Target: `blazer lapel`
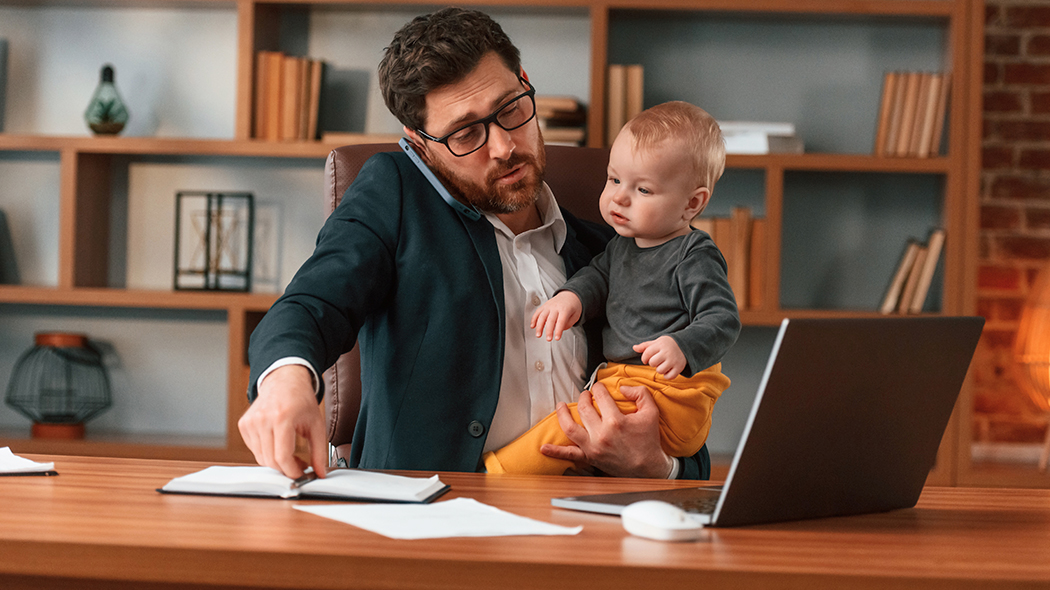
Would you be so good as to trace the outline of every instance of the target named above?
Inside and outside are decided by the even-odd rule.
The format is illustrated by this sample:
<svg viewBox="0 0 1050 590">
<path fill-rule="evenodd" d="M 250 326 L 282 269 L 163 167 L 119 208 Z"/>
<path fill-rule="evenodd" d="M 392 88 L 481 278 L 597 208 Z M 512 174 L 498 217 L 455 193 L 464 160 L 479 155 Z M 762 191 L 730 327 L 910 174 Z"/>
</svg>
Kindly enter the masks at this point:
<svg viewBox="0 0 1050 590">
<path fill-rule="evenodd" d="M 502 273 L 502 264 L 495 238 L 493 226 L 483 217 L 478 220 L 470 220 L 457 213 L 463 223 L 486 272 L 490 288 L 499 316 L 500 333 L 502 337 L 505 324 L 505 306 Z"/>
</svg>

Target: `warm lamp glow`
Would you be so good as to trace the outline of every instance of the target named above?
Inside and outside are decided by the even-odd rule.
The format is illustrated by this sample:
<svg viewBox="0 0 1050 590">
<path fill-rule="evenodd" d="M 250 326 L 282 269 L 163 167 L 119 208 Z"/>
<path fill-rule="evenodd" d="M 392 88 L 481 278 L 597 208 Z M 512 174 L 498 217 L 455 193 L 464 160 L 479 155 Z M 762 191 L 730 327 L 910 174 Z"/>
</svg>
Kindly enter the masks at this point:
<svg viewBox="0 0 1050 590">
<path fill-rule="evenodd" d="M 1040 273 L 1022 311 L 1021 321 L 1015 342 L 1015 355 L 1020 365 L 1024 383 L 1022 384 L 1031 398 L 1043 411 L 1050 412 L 1050 264 Z M 1042 453 L 1039 462 L 1040 467 L 1045 470 L 1050 460 L 1050 425 L 1048 425 Z"/>
<path fill-rule="evenodd" d="M 1045 411 L 1050 411 L 1050 265 L 1041 271 L 1023 308 L 1020 325 L 1015 342 L 1015 352 L 1025 378 L 1026 390 L 1036 404 Z"/>
</svg>

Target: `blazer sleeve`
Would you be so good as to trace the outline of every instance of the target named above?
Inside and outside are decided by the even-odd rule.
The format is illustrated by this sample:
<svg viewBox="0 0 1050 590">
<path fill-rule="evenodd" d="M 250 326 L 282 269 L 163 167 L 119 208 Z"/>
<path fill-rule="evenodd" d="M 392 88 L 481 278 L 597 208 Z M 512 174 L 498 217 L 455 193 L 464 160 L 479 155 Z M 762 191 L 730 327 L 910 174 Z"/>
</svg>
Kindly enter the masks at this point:
<svg viewBox="0 0 1050 590">
<path fill-rule="evenodd" d="M 251 368 L 248 396 L 253 400 L 257 394 L 256 383 L 262 372 L 278 359 L 295 356 L 305 359 L 319 375 L 342 354 L 352 348 L 363 322 L 387 297 L 394 279 L 394 257 L 400 223 L 402 199 L 400 177 L 395 162 L 385 154 L 380 154 L 367 161 L 358 177 L 370 177 L 374 182 L 352 184 L 339 205 L 326 221 L 318 235 L 314 252 L 299 269 L 283 294 L 265 315 L 250 338 L 249 361 Z"/>
<path fill-rule="evenodd" d="M 710 480 L 711 462 L 709 453 L 705 443 L 696 454 L 690 457 L 686 457 L 680 458 L 680 468 L 677 480 Z"/>
</svg>

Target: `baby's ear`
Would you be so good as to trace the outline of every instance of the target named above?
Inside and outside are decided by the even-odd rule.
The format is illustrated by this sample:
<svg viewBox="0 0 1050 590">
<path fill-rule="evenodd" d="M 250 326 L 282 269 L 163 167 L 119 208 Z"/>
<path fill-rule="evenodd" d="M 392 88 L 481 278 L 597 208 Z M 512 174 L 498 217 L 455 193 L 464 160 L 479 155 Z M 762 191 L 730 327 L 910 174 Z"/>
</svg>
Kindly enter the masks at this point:
<svg viewBox="0 0 1050 590">
<path fill-rule="evenodd" d="M 702 212 L 706 207 L 710 199 L 711 193 L 710 189 L 706 187 L 698 187 L 689 198 L 684 213 L 685 218 L 690 221 Z"/>
</svg>

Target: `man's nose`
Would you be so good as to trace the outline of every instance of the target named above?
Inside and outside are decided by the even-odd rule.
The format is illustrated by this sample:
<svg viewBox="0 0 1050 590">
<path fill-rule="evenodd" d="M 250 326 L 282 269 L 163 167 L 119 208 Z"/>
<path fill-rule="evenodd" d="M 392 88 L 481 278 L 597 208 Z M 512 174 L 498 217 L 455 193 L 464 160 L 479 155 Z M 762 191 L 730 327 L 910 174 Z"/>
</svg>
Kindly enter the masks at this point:
<svg viewBox="0 0 1050 590">
<path fill-rule="evenodd" d="M 504 129 L 494 122 L 489 124 L 488 148 L 490 153 L 490 157 L 497 159 L 509 159 L 516 146 L 510 132 Z"/>
</svg>

